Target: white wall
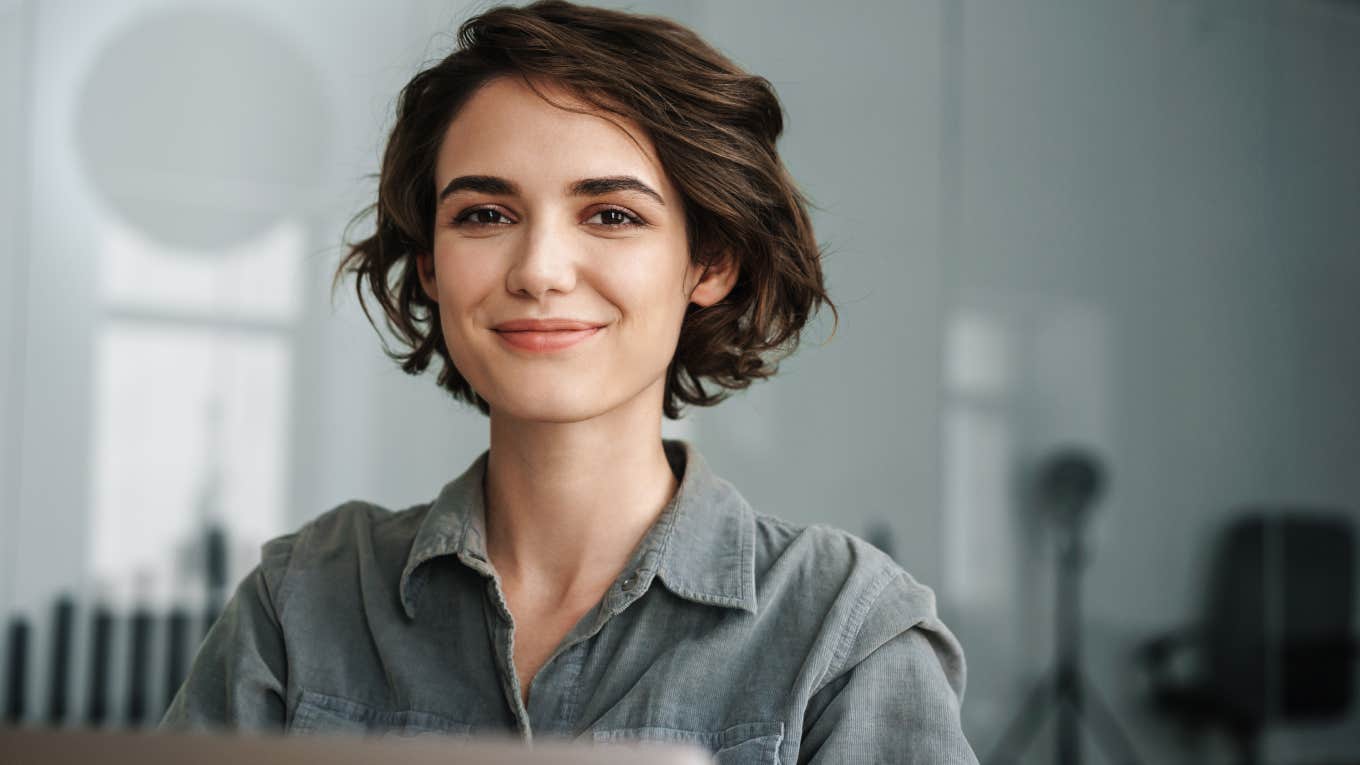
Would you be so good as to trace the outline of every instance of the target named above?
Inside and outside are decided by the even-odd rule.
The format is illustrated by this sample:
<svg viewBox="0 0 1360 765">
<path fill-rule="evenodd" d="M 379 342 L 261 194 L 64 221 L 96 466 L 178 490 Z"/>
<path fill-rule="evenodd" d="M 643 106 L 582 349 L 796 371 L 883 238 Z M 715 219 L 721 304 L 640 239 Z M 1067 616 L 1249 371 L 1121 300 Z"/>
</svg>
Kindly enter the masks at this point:
<svg viewBox="0 0 1360 765">
<path fill-rule="evenodd" d="M 0 613 L 7 613 L 12 599 L 17 540 L 12 532 L 18 522 L 15 494 L 18 477 L 19 432 L 22 426 L 19 366 L 12 361 L 19 353 L 24 341 L 26 251 L 26 227 L 22 225 L 28 198 L 26 163 L 28 76 L 28 34 L 29 10 L 26 3 L 12 1 L 0 3 L 0 90 L 0 174 L 12 181 L 0 186 L 0 251 L 9 254 L 0 260 L 0 533 L 0 609 Z"/>
<path fill-rule="evenodd" d="M 1360 98 L 1360 12 L 1332 3 L 1036 2 L 963 4 L 951 10 L 948 76 L 957 133 L 948 136 L 947 226 L 947 548 L 945 600 L 970 654 L 970 691 L 965 713 L 975 746 L 988 751 L 1051 655 L 1051 552 L 1015 488 L 1038 458 L 1064 441 L 1084 442 L 1102 453 L 1113 471 L 1110 491 L 1096 511 L 1094 560 L 1086 591 L 1088 664 L 1093 680 L 1140 742 L 1146 762 L 1193 761 L 1173 750 L 1168 728 L 1144 713 L 1130 653 L 1141 639 L 1196 620 L 1207 548 L 1229 515 L 1250 503 L 1336 506 L 1360 511 L 1360 481 L 1351 467 L 1360 447 L 1355 388 L 1360 379 L 1353 306 L 1360 283 Z M 1268 752 L 1353 751 L 1360 731 L 1355 717 L 1327 729 L 1273 733 Z"/>
</svg>

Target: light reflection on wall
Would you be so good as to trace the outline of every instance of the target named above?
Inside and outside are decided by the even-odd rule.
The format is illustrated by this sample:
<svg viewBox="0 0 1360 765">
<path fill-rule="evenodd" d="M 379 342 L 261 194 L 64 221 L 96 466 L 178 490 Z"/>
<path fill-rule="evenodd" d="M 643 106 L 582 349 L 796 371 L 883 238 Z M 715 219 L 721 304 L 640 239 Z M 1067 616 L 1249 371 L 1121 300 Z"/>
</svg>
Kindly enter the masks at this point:
<svg viewBox="0 0 1360 765">
<path fill-rule="evenodd" d="M 955 613 L 956 630 L 968 649 L 970 676 L 966 712 L 971 730 L 998 731 L 1008 723 L 1029 684 L 1035 681 L 1052 661 L 1052 564 L 1047 525 L 1032 505 L 1027 483 L 1030 473 L 1054 448 L 1078 443 L 1106 454 L 1111 450 L 1108 328 L 1101 312 L 1084 302 L 1010 290 L 968 289 L 957 294 L 946 324 L 943 369 L 946 408 L 943 414 L 945 584 L 942 598 Z"/>
<path fill-rule="evenodd" d="M 987 610 L 1002 606 L 1006 595 L 1004 573 L 1009 571 L 1011 529 L 1009 475 L 1013 449 L 1007 395 L 1013 388 L 1013 360 L 1009 354 L 1011 339 L 1004 326 L 983 314 L 959 313 L 947 327 L 945 371 L 950 403 L 945 419 L 946 464 L 945 501 L 946 577 L 952 602 L 962 609 Z M 975 555 L 979 546 L 996 553 L 985 558 L 985 566 Z"/>
<path fill-rule="evenodd" d="M 232 540 L 232 580 L 244 572 L 258 555 L 258 544 L 281 529 L 290 425 L 287 402 L 290 380 L 290 317 L 297 312 L 297 270 L 303 233 L 296 223 L 283 223 L 235 252 L 205 258 L 172 254 L 111 224 L 107 247 L 101 255 L 106 316 L 96 339 L 92 523 L 93 573 L 101 588 L 117 598 L 156 601 L 192 599 L 201 589 L 201 552 L 197 549 L 205 524 L 221 522 Z"/>
<path fill-rule="evenodd" d="M 271 323 L 280 330 L 298 317 L 301 286 L 301 255 L 305 238 L 304 227 L 296 220 L 289 219 L 277 222 L 261 234 L 209 253 L 166 247 L 113 218 L 105 223 L 100 258 L 100 291 L 109 313 L 163 312 L 180 320 L 207 319 Z"/>
</svg>

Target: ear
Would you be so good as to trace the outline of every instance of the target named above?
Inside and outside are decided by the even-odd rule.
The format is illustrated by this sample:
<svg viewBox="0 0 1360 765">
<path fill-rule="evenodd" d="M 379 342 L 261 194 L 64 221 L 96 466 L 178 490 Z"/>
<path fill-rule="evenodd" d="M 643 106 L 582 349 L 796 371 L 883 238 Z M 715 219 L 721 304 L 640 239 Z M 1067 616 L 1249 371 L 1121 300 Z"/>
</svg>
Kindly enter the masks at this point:
<svg viewBox="0 0 1360 765">
<path fill-rule="evenodd" d="M 729 252 L 725 252 L 715 263 L 702 269 L 698 281 L 690 293 L 690 302 L 706 307 L 720 301 L 729 294 L 737 279 L 739 272 L 739 265 L 736 258 Z"/>
<path fill-rule="evenodd" d="M 438 303 L 438 292 L 432 253 L 425 252 L 415 254 L 417 270 L 423 290 L 431 301 Z"/>
</svg>

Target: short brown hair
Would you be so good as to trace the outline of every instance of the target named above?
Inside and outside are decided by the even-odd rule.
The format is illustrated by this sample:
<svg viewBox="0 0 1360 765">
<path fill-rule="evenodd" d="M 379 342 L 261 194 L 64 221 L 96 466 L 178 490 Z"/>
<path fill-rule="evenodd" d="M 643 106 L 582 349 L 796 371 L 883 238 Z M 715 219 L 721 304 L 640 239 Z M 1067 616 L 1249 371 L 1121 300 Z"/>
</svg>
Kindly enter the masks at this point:
<svg viewBox="0 0 1360 765">
<path fill-rule="evenodd" d="M 549 81 L 600 111 L 632 120 L 648 132 L 663 167 L 682 197 L 691 262 L 708 267 L 727 253 L 735 257 L 739 276 L 728 296 L 709 306 L 688 305 L 675 354 L 666 373 L 663 415 L 678 420 L 683 404 L 710 406 L 724 400 L 729 392 L 705 390 L 705 380 L 732 391 L 776 373 L 779 361 L 793 353 L 810 314 L 825 302 L 839 318 L 826 290 L 806 201 L 779 158 L 774 145 L 784 128 L 781 105 L 768 79 L 748 74 L 685 27 L 667 19 L 577 5 L 559 0 L 544 0 L 522 7 L 498 6 L 465 21 L 458 30 L 458 48 L 440 62 L 419 72 L 400 92 L 396 119 L 382 160 L 377 201 L 352 219 L 344 237 L 347 251 L 334 275 L 332 290 L 345 273 L 356 273 L 355 291 L 371 324 L 363 289 L 365 283 L 384 310 L 387 326 L 409 350 L 383 350 L 409 374 L 422 373 L 437 353 L 443 361 L 437 384 L 489 416 L 491 408 L 456 368 L 445 345 L 437 305 L 421 288 L 415 256 L 431 251 L 436 211 L 435 166 L 443 135 L 465 101 L 482 84 L 502 74 Z M 376 228 L 370 237 L 351 243 L 349 227 L 376 210 Z"/>
</svg>

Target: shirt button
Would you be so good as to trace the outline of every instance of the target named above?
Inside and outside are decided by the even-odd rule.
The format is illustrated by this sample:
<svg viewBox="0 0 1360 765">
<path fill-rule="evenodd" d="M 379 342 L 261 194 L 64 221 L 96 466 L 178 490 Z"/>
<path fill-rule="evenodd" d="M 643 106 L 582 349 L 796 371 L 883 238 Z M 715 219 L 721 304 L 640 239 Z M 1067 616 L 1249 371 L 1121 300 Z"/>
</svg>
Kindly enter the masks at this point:
<svg viewBox="0 0 1360 765">
<path fill-rule="evenodd" d="M 636 573 L 628 575 L 622 582 L 622 586 L 623 590 L 628 591 L 632 590 L 636 583 L 637 578 Z"/>
</svg>

